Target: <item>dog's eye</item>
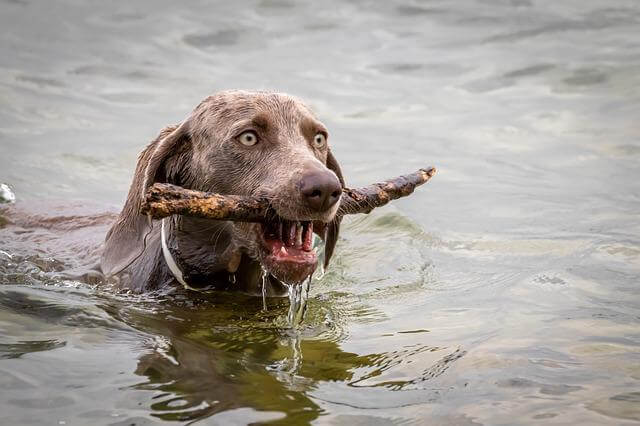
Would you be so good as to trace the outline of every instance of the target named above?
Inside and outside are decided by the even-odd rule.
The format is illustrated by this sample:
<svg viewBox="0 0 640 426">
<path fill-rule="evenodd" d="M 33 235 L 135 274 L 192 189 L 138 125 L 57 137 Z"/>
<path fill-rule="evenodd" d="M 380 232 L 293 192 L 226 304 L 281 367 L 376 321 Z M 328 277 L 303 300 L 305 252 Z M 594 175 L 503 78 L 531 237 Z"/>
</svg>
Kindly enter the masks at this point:
<svg viewBox="0 0 640 426">
<path fill-rule="evenodd" d="M 317 133 L 314 137 L 313 143 L 316 148 L 321 148 L 325 146 L 326 142 L 326 136 L 322 133 Z"/>
<path fill-rule="evenodd" d="M 238 139 L 243 145 L 247 146 L 251 146 L 255 145 L 258 141 L 258 137 L 256 133 L 251 130 L 241 133 Z"/>
</svg>

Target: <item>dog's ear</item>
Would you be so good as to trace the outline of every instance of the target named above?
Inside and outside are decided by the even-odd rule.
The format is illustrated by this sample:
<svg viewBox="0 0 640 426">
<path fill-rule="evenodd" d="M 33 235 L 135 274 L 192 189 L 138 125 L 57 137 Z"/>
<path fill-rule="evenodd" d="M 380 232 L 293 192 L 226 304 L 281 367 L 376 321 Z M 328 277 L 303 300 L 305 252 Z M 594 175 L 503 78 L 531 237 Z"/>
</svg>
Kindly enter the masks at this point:
<svg viewBox="0 0 640 426">
<path fill-rule="evenodd" d="M 342 216 L 339 216 L 329 223 L 326 235 L 325 246 L 324 269 L 328 266 L 331 257 L 332 257 L 339 233 Z M 344 179 L 339 164 L 330 149 L 328 151 L 326 166 L 336 174 L 343 189 L 345 186 Z"/>
<path fill-rule="evenodd" d="M 108 276 L 121 272 L 140 256 L 145 248 L 145 238 L 151 228 L 151 221 L 140 213 L 141 206 L 148 188 L 156 182 L 171 179 L 171 175 L 181 167 L 174 160 L 170 165 L 169 160 L 183 152 L 190 146 L 189 126 L 187 120 L 179 125 L 168 126 L 161 131 L 157 138 L 150 143 L 139 156 L 133 180 L 124 206 L 118 218 L 107 234 L 105 240 L 105 246 L 101 261 L 102 272 Z"/>
</svg>

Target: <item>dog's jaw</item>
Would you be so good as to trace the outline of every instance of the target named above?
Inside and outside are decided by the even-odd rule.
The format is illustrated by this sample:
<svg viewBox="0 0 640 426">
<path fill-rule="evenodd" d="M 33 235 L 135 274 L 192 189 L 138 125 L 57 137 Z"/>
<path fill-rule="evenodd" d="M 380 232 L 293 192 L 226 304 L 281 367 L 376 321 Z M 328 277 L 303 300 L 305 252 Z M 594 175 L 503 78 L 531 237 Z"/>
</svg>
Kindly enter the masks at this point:
<svg viewBox="0 0 640 426">
<path fill-rule="evenodd" d="M 258 225 L 258 233 L 256 237 L 260 244 L 260 262 L 264 268 L 282 282 L 289 284 L 298 284 L 302 282 L 313 273 L 317 266 L 318 260 L 317 255 L 313 247 L 313 223 L 309 221 L 304 222 L 296 221 L 278 221 Z"/>
<path fill-rule="evenodd" d="M 319 221 L 289 221 L 279 218 L 270 223 L 240 224 L 235 225 L 234 238 L 238 245 L 247 256 L 260 264 L 261 268 L 283 283 L 291 285 L 300 284 L 313 274 L 318 264 L 318 256 L 316 250 L 313 246 L 313 233 L 323 239 L 326 228 L 326 223 Z"/>
</svg>

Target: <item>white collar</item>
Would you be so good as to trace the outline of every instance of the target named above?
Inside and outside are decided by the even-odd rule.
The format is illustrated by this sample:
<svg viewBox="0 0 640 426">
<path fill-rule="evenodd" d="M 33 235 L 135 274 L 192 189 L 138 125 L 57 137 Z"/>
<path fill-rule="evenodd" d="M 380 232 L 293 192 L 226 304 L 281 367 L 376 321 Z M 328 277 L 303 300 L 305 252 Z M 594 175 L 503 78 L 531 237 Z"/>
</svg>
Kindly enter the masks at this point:
<svg viewBox="0 0 640 426">
<path fill-rule="evenodd" d="M 161 243 L 163 256 L 167 265 L 169 269 L 172 274 L 181 285 L 186 289 L 197 291 L 195 288 L 193 288 L 186 283 L 183 273 L 177 264 L 172 255 L 168 247 L 167 243 L 165 227 L 165 222 L 167 218 L 163 218 L 161 221 Z"/>
</svg>

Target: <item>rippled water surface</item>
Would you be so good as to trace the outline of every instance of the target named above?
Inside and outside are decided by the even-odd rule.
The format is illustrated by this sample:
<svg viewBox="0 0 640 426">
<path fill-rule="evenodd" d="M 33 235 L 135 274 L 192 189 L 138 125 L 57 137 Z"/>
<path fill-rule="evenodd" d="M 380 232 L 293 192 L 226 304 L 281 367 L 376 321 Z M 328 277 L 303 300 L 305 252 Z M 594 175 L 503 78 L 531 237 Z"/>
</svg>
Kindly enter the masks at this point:
<svg viewBox="0 0 640 426">
<path fill-rule="evenodd" d="M 0 1 L 0 180 L 13 186 L 24 223 L 12 224 L 0 213 L 0 413 L 5 424 L 150 424 L 199 420 L 204 424 L 242 424 L 252 422 L 342 424 L 626 424 L 640 421 L 640 4 L 635 1 L 435 0 L 298 2 L 283 0 L 232 2 L 6 0 Z M 276 89 L 307 99 L 331 131 L 330 141 L 350 185 L 362 185 L 432 164 L 440 173 L 413 196 L 371 214 L 347 219 L 330 271 L 312 282 L 307 319 L 297 332 L 286 327 L 288 299 L 270 299 L 265 313 L 261 298 L 224 293 L 128 295 L 74 280 L 70 274 L 96 261 L 98 244 L 125 196 L 139 150 L 167 124 L 180 122 L 205 95 L 226 88 Z M 80 228 L 44 221 L 40 215 L 68 214 L 93 214 Z"/>
</svg>

